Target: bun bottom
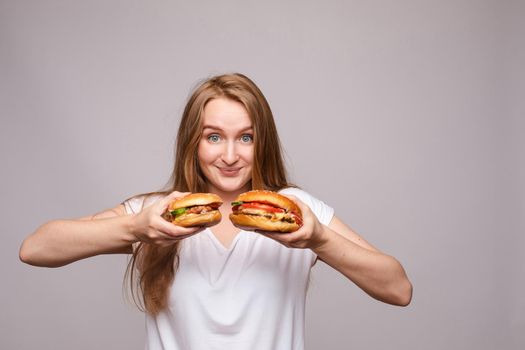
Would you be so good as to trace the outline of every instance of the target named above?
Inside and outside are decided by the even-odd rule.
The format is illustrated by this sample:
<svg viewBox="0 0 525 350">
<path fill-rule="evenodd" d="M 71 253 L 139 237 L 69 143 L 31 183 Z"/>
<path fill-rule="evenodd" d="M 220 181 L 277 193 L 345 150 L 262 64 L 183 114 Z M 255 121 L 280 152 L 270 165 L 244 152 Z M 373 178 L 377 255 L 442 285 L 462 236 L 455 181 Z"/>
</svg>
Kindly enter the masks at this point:
<svg viewBox="0 0 525 350">
<path fill-rule="evenodd" d="M 215 225 L 219 223 L 222 217 L 220 211 L 216 210 L 200 214 L 192 214 L 182 215 L 172 221 L 173 224 L 184 227 L 193 227 L 198 226 L 203 227 L 207 227 Z"/>
<path fill-rule="evenodd" d="M 231 213 L 229 217 L 233 224 L 237 227 L 241 229 L 248 230 L 258 230 L 256 229 L 267 231 L 286 233 L 292 232 L 298 230 L 300 226 L 296 223 L 291 223 L 283 221 L 273 221 L 265 217 L 261 216 L 241 214 L 235 214 Z"/>
</svg>

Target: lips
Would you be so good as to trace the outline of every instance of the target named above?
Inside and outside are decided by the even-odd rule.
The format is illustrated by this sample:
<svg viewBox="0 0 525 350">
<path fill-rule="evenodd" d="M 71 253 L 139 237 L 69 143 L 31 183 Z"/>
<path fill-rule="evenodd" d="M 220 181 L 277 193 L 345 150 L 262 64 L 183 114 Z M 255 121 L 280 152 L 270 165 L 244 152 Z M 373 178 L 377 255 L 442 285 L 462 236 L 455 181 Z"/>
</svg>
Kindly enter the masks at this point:
<svg viewBox="0 0 525 350">
<path fill-rule="evenodd" d="M 221 167 L 217 167 L 219 171 L 223 176 L 230 177 L 234 177 L 238 175 L 241 169 L 242 168 L 233 168 Z"/>
</svg>

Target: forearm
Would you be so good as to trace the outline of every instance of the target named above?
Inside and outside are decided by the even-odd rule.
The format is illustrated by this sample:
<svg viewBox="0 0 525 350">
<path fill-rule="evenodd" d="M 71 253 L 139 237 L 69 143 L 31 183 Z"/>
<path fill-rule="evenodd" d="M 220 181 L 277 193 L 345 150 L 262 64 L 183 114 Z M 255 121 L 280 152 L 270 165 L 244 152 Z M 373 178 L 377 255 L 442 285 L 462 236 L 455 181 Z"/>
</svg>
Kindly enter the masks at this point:
<svg viewBox="0 0 525 350">
<path fill-rule="evenodd" d="M 25 239 L 20 249 L 20 259 L 24 262 L 36 266 L 55 267 L 62 266 L 81 259 L 101 254 L 131 252 L 131 244 L 137 240 L 130 230 L 131 215 L 125 215 L 108 218 L 92 220 L 58 220 L 49 222 L 41 226 L 31 235 Z"/>
<path fill-rule="evenodd" d="M 381 301 L 392 304 L 405 306 L 410 302 L 412 291 L 412 287 L 401 264 L 394 258 L 379 252 L 364 248 L 355 243 L 332 230 L 328 227 L 322 224 L 321 243 L 313 251 L 318 255 L 320 259 L 340 272 L 351 280 L 368 294 L 373 297 Z"/>
</svg>

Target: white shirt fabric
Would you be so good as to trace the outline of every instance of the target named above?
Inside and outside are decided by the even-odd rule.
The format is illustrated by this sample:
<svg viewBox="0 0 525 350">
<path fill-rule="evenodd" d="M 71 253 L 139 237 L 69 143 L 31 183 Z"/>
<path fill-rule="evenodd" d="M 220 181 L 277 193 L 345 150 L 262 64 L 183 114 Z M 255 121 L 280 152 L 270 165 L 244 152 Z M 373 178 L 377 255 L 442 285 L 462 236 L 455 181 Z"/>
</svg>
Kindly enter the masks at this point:
<svg viewBox="0 0 525 350">
<path fill-rule="evenodd" d="M 311 267 L 318 256 L 309 249 L 288 248 L 279 243 L 260 234 L 248 231 L 240 231 L 227 249 L 213 234 L 213 227 L 181 241 L 180 262 L 170 291 L 168 308 L 156 316 L 146 315 L 146 350 L 210 350 L 217 349 L 240 350 L 304 350 L 304 334 L 305 302 Z M 287 188 L 279 192 L 294 195 L 310 207 L 321 223 L 327 225 L 333 217 L 333 209 L 304 191 L 296 188 Z M 139 197 L 124 202 L 128 213 L 135 213 L 159 198 L 151 198 L 145 202 Z"/>
</svg>

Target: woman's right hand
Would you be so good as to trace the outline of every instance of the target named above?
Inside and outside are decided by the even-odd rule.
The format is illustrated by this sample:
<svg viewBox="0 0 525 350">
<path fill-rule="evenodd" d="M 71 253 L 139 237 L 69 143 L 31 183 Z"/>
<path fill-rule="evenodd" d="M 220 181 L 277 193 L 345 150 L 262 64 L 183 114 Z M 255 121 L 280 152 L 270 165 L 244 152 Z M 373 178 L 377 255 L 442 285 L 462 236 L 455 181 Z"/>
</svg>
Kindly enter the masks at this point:
<svg viewBox="0 0 525 350">
<path fill-rule="evenodd" d="M 175 225 L 165 220 L 162 215 L 166 210 L 171 202 L 177 198 L 182 197 L 189 194 L 175 191 L 167 196 L 159 200 L 150 206 L 145 208 L 140 212 L 134 215 L 131 221 L 130 229 L 132 234 L 136 237 L 138 241 L 164 246 L 171 245 L 177 241 L 188 237 L 203 231 L 204 227 L 183 227 Z"/>
<path fill-rule="evenodd" d="M 132 245 L 138 241 L 162 245 L 170 245 L 179 240 L 197 233 L 203 230 L 203 228 L 187 228 L 176 226 L 161 217 L 162 213 L 166 210 L 171 200 L 184 195 L 184 193 L 174 192 L 136 214 L 126 215 L 125 209 L 122 204 L 114 208 L 92 216 L 77 219 L 55 220 L 43 224 L 24 240 L 20 248 L 19 256 L 22 261 L 31 265 L 51 267 L 63 266 L 78 260 L 102 254 L 133 253 Z"/>
</svg>

